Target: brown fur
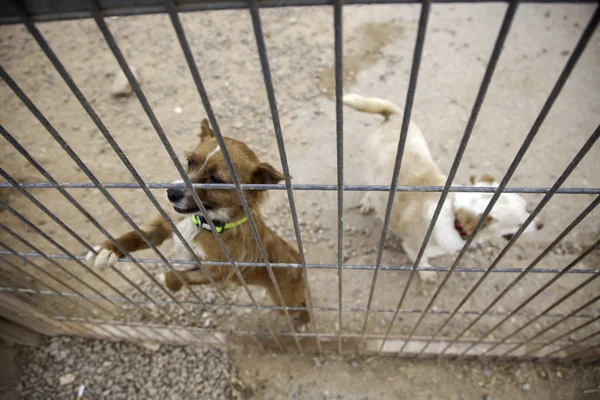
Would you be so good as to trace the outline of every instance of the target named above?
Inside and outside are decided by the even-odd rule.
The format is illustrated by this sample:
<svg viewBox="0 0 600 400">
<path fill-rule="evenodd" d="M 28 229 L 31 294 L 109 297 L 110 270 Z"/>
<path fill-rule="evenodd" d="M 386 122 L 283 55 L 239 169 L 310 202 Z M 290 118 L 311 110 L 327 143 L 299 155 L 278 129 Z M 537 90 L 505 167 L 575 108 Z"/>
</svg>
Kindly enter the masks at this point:
<svg viewBox="0 0 600 400">
<path fill-rule="evenodd" d="M 462 227 L 462 228 L 467 235 L 471 235 L 478 223 L 482 215 L 477 215 L 467 210 L 463 209 L 456 210 L 456 218 Z M 482 225 L 484 227 L 489 224 L 493 221 L 493 216 L 488 215 Z"/>
<path fill-rule="evenodd" d="M 494 184 L 494 182 L 496 182 L 495 178 L 488 174 L 484 174 L 482 175 L 471 175 L 470 177 L 470 181 L 473 185 L 477 182 L 484 182 L 490 184 Z"/>
<path fill-rule="evenodd" d="M 188 176 L 193 183 L 233 183 L 221 152 L 216 152 L 207 161 L 207 157 L 217 146 L 217 142 L 207 120 L 202 120 L 200 132 L 200 143 L 194 151 L 188 154 Z M 285 177 L 269 164 L 261 162 L 252 150 L 243 143 L 232 138 L 224 138 L 230 155 L 241 183 L 272 184 L 280 181 Z M 300 257 L 296 250 L 265 225 L 259 213 L 259 208 L 266 196 L 266 192 L 253 190 L 244 192 L 269 262 L 274 263 L 300 263 Z M 233 228 L 222 231 L 220 235 L 235 262 L 263 262 L 258 246 L 252 234 L 250 223 L 246 222 Z M 305 282 L 302 268 L 281 268 L 277 267 L 272 269 L 286 306 L 293 307 L 306 307 Z M 230 221 L 237 221 L 245 215 L 239 198 L 235 190 L 218 190 L 196 189 L 197 194 L 207 208 L 214 211 L 227 210 Z M 240 267 L 240 271 L 247 284 L 265 286 L 275 305 L 282 306 L 266 267 Z M 216 261 L 229 261 L 212 233 L 200 228 L 192 240 L 206 253 L 205 260 Z M 154 245 L 159 245 L 172 235 L 171 228 L 160 215 L 149 225 L 141 229 Z M 223 266 L 205 265 L 206 270 L 218 282 L 230 282 L 241 284 L 231 265 Z M 148 247 L 136 232 L 132 231 L 118 238 L 118 242 L 129 252 L 140 250 Z M 209 280 L 200 269 L 178 272 L 189 285 L 201 285 L 208 284 Z M 186 191 L 183 202 L 190 215 L 175 215 L 181 220 L 199 212 L 191 194 Z M 184 284 L 169 270 L 165 276 L 165 285 L 172 291 L 179 291 Z M 295 310 L 290 312 L 295 318 L 297 324 L 301 325 L 311 322 L 307 310 Z M 124 256 L 111 242 L 106 241 L 100 245 L 105 249 L 112 251 L 120 257 Z"/>
</svg>

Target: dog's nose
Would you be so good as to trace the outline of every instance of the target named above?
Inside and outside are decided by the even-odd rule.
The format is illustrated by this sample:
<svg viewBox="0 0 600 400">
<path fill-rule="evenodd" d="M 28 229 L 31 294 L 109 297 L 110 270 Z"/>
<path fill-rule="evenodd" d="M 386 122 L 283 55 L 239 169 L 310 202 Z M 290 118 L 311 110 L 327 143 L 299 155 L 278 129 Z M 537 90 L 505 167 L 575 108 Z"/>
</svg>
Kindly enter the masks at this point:
<svg viewBox="0 0 600 400">
<path fill-rule="evenodd" d="M 537 220 L 535 224 L 535 225 L 537 229 L 537 230 L 541 230 L 544 226 L 544 224 L 543 220 Z"/>
<path fill-rule="evenodd" d="M 169 201 L 174 203 L 180 200 L 184 197 L 184 191 L 180 189 L 174 188 L 169 188 L 167 191 L 167 197 Z"/>
</svg>

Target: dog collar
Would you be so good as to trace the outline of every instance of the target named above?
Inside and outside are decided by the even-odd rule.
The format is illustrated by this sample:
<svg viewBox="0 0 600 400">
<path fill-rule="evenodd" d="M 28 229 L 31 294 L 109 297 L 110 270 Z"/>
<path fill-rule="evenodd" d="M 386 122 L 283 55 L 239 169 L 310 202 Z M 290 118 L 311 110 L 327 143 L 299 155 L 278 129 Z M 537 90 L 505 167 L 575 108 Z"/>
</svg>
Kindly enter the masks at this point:
<svg viewBox="0 0 600 400">
<path fill-rule="evenodd" d="M 465 240 L 467 239 L 469 235 L 466 232 L 461 224 L 458 220 L 459 219 L 455 219 L 455 228 L 460 235 L 463 240 Z"/>
<path fill-rule="evenodd" d="M 214 225 L 217 233 L 221 233 L 222 231 L 230 229 L 242 224 L 247 221 L 247 217 L 243 217 L 243 218 L 231 223 L 222 224 L 217 221 L 213 221 L 213 225 Z M 197 215 L 193 215 L 191 219 L 193 224 L 198 226 L 198 227 L 211 232 L 211 228 L 206 219 L 202 216 Z"/>
</svg>

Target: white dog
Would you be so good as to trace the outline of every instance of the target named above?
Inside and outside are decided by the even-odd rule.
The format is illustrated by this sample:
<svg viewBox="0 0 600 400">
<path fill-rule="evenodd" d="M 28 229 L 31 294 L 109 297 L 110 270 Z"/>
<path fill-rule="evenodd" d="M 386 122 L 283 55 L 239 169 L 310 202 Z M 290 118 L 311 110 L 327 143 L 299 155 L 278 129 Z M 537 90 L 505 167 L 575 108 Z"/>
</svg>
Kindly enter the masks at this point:
<svg viewBox="0 0 600 400">
<path fill-rule="evenodd" d="M 368 162 L 366 168 L 366 177 L 368 184 L 381 185 L 390 185 L 403 116 L 403 110 L 389 101 L 376 98 L 369 98 L 354 94 L 348 94 L 343 97 L 344 104 L 359 111 L 384 115 L 385 120 L 377 130 L 366 137 L 366 147 Z M 466 238 L 472 233 L 493 194 L 483 193 L 451 192 L 447 197 L 420 263 L 419 267 L 428 266 L 430 258 L 456 252 L 464 246 Z M 398 192 L 395 196 L 389 228 L 402 239 L 402 245 L 411 261 L 415 261 L 441 194 L 432 192 Z M 427 143 L 419 127 L 411 121 L 408 130 L 398 185 L 405 186 L 444 186 L 446 179 L 434 162 Z M 501 195 L 476 237 L 477 242 L 481 243 L 494 237 L 501 237 L 509 241 L 528 217 L 526 200 L 516 194 L 506 193 Z M 374 209 L 379 218 L 384 219 L 388 196 L 387 192 L 367 192 L 360 204 L 360 211 L 365 214 Z M 495 187 L 498 185 L 490 175 L 471 176 L 471 185 Z M 438 274 L 430 271 L 418 271 L 422 282 L 435 282 Z M 542 228 L 543 222 L 537 218 L 535 223 L 528 226 L 524 233 L 528 233 Z"/>
</svg>

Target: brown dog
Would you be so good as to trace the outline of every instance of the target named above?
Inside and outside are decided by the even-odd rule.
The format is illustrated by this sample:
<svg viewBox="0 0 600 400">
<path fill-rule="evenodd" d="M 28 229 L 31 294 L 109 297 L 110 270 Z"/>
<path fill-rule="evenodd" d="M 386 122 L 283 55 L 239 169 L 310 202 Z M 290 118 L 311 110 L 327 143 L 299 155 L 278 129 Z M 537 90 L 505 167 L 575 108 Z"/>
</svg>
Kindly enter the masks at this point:
<svg viewBox="0 0 600 400">
<path fill-rule="evenodd" d="M 262 258 L 238 196 L 234 190 L 196 189 L 197 193 L 235 262 L 263 262 Z M 168 189 L 167 196 L 174 211 L 173 219 L 182 235 L 199 258 L 204 261 L 228 261 L 206 221 L 201 218 L 199 210 L 188 189 Z M 205 118 L 201 123 L 200 142 L 194 151 L 187 155 L 188 162 L 187 173 L 192 183 L 233 183 L 213 131 Z M 237 140 L 226 137 L 224 139 L 240 180 L 241 184 L 274 184 L 285 178 L 268 163 L 262 163 L 247 145 Z M 253 190 L 244 193 L 269 261 L 275 263 L 300 263 L 299 253 L 264 224 L 258 209 L 266 197 L 266 192 Z M 306 307 L 304 272 L 299 268 L 272 268 L 286 306 L 293 307 Z M 277 306 L 282 305 L 265 267 L 239 267 L 246 283 L 264 286 Z M 111 266 L 123 255 L 111 241 L 105 241 L 96 247 L 97 255 L 91 252 L 86 257 L 89 263 L 97 267 Z M 172 236 L 172 232 L 166 221 L 160 216 L 147 226 L 142 228 L 144 235 L 155 245 L 159 245 Z M 241 285 L 232 266 L 207 266 L 206 270 L 218 282 L 234 282 Z M 132 231 L 118 238 L 118 242 L 129 252 L 148 248 L 147 244 L 136 232 Z M 208 284 L 209 280 L 200 269 L 178 271 L 183 279 L 190 285 Z M 179 259 L 193 260 L 191 256 L 179 239 L 173 235 L 175 255 Z M 184 284 L 169 270 L 165 275 L 165 284 L 172 291 L 179 291 Z M 298 325 L 308 324 L 310 318 L 307 310 L 295 310 L 290 312 Z"/>
</svg>

